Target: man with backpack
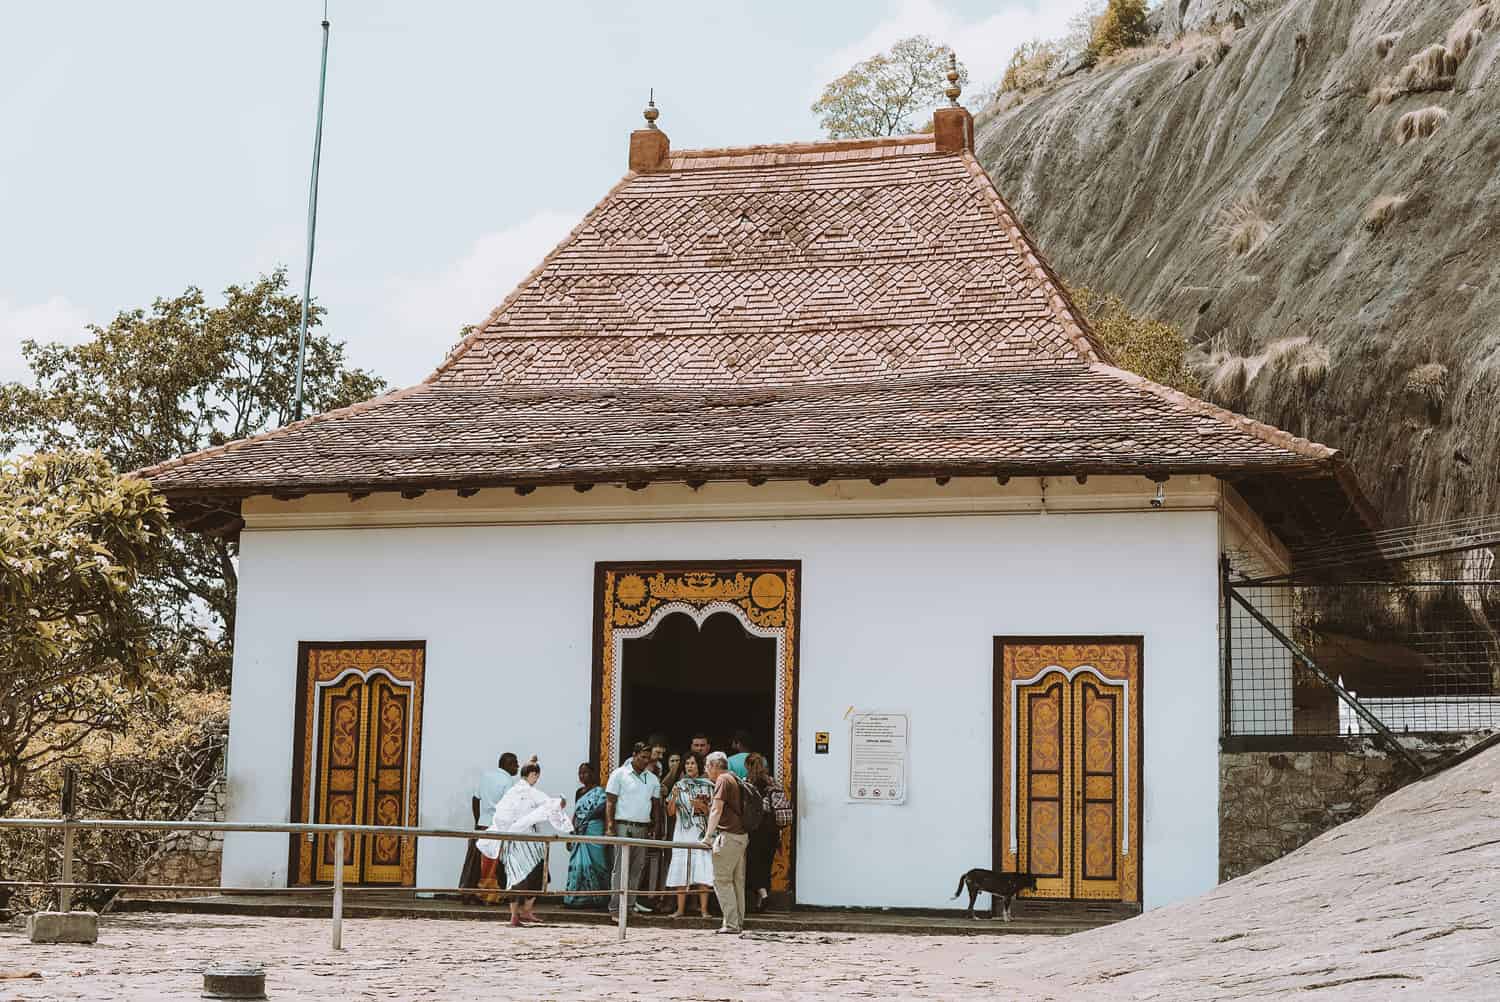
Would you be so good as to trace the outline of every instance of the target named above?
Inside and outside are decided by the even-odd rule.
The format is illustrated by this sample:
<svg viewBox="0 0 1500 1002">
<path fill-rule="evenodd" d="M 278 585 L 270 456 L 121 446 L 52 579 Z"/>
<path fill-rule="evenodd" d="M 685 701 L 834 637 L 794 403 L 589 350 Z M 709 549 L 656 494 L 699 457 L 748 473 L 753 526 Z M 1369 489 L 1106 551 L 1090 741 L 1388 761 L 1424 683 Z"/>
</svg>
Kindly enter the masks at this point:
<svg viewBox="0 0 1500 1002">
<path fill-rule="evenodd" d="M 723 916 L 723 924 L 716 932 L 723 934 L 738 934 L 742 932 L 746 905 L 746 854 L 750 819 L 747 814 L 754 814 L 755 827 L 759 826 L 763 809 L 758 796 L 747 796 L 739 780 L 729 771 L 727 756 L 717 750 L 707 757 L 707 778 L 715 785 L 704 840 L 710 844 L 715 893 Z"/>
</svg>

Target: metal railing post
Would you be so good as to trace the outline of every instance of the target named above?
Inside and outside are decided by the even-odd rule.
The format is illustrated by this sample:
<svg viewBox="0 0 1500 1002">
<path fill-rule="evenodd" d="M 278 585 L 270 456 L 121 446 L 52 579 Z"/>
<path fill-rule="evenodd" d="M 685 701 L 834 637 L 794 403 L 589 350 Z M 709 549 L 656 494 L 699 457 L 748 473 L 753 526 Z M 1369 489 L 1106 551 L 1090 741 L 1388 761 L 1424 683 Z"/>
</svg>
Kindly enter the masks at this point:
<svg viewBox="0 0 1500 1002">
<path fill-rule="evenodd" d="M 342 951 L 343 886 L 344 878 L 344 856 L 345 834 L 342 829 L 335 833 L 334 872 L 332 899 L 332 950 Z"/>
<path fill-rule="evenodd" d="M 624 942 L 626 938 L 628 914 L 631 909 L 630 894 L 630 845 L 626 844 L 619 847 L 620 851 L 619 867 L 620 881 L 618 904 L 618 940 Z"/>
<path fill-rule="evenodd" d="M 76 813 L 77 774 L 74 765 L 67 765 L 64 769 L 63 786 L 61 797 L 61 811 L 63 818 L 63 855 L 61 869 L 63 886 L 59 888 L 59 912 L 70 913 L 72 902 L 73 864 L 74 850 L 74 830 L 71 823 Z"/>
<path fill-rule="evenodd" d="M 59 910 L 64 913 L 70 912 L 71 908 L 72 889 L 71 885 L 73 881 L 74 829 L 66 818 L 63 823 L 63 837 L 62 880 L 63 886 L 59 890 Z"/>
<path fill-rule="evenodd" d="M 1221 736 L 1227 738 L 1234 734 L 1233 719 L 1233 602 L 1231 594 L 1233 587 L 1230 577 L 1230 563 L 1227 556 L 1221 556 L 1221 592 L 1223 625 L 1222 676 L 1222 715 Z"/>
</svg>

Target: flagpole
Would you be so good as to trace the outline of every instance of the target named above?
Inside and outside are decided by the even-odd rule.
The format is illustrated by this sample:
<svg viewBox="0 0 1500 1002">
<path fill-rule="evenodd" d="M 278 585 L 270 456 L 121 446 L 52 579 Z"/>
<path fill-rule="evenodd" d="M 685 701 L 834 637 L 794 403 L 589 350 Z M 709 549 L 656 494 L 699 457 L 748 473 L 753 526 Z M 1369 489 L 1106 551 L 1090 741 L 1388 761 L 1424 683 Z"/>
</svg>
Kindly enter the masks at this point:
<svg viewBox="0 0 1500 1002">
<path fill-rule="evenodd" d="M 322 46 L 315 135 L 309 191 L 306 258 L 300 318 L 294 396 L 293 420 L 300 420 L 302 416 L 305 357 L 315 239 L 320 157 L 324 110 L 324 104 L 330 24 L 325 0 L 322 27 Z"/>
</svg>

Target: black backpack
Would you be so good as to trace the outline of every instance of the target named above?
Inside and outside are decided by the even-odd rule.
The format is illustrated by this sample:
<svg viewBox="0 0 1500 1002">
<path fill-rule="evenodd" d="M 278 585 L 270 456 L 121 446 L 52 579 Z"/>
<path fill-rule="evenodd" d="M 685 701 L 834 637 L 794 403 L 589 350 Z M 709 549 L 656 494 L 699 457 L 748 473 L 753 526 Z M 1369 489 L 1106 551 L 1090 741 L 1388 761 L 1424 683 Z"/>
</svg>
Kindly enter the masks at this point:
<svg viewBox="0 0 1500 1002">
<path fill-rule="evenodd" d="M 740 811 L 743 825 L 747 834 L 759 831 L 765 821 L 767 813 L 763 793 L 746 780 L 738 780 L 741 804 Z"/>
</svg>

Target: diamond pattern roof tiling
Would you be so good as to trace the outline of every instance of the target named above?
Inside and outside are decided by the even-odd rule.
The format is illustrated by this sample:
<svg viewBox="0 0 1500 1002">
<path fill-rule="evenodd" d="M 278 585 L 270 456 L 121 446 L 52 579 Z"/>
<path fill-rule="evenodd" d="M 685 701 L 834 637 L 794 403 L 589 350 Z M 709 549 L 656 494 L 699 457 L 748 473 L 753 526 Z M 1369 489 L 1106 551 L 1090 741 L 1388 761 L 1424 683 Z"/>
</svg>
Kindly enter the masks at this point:
<svg viewBox="0 0 1500 1002">
<path fill-rule="evenodd" d="M 170 496 L 236 497 L 267 492 L 722 476 L 872 475 L 876 472 L 1194 472 L 1332 479 L 1347 511 L 1369 517 L 1338 453 L 1117 370 L 971 152 L 938 152 L 930 137 L 670 153 L 666 170 L 628 174 L 421 385 L 139 471 Z"/>
</svg>

